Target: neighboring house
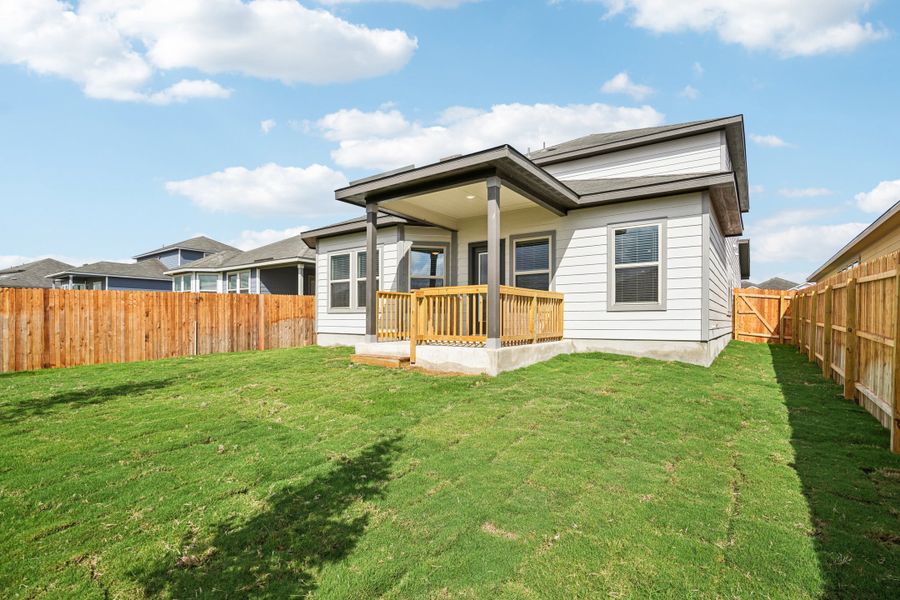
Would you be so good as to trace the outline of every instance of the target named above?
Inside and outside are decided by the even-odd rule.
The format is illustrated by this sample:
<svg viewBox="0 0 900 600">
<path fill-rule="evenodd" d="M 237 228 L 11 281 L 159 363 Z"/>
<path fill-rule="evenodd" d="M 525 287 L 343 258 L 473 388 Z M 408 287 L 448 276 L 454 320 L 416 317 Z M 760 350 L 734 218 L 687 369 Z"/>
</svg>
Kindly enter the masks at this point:
<svg viewBox="0 0 900 600">
<path fill-rule="evenodd" d="M 47 279 L 47 275 L 72 268 L 72 265 L 53 259 L 48 258 L 0 270 L 0 287 L 17 288 L 53 288 L 51 280 Z"/>
<path fill-rule="evenodd" d="M 172 290 L 177 291 L 298 295 L 313 295 L 315 291 L 315 254 L 299 236 L 296 236 L 247 251 L 232 249 L 213 254 L 184 266 L 167 271 L 173 278 Z"/>
<path fill-rule="evenodd" d="M 843 247 L 806 279 L 811 282 L 819 282 L 835 274 L 884 255 L 900 250 L 900 202 L 897 202 L 870 225 Z"/>
<path fill-rule="evenodd" d="M 742 116 L 734 117 L 583 137 L 526 155 L 507 145 L 359 180 L 335 192 L 336 200 L 366 208 L 366 218 L 319 229 L 301 235 L 317 252 L 317 334 L 320 345 L 357 345 L 357 354 L 381 355 L 401 353 L 403 344 L 375 343 L 391 327 L 403 338 L 406 327 L 392 324 L 406 319 L 402 302 L 375 293 L 377 289 L 403 293 L 418 289 L 436 301 L 420 316 L 417 327 L 439 342 L 419 347 L 416 363 L 451 370 L 494 373 L 565 351 L 614 351 L 709 365 L 730 339 L 733 289 L 749 276 L 749 247 L 739 251 L 743 214 L 750 209 Z M 563 298 L 561 341 L 542 344 L 506 333 L 516 319 L 534 323 L 536 311 L 548 319 L 540 328 L 558 317 L 549 304 Z M 531 289 L 543 290 L 548 302 L 528 313 Z M 471 286 L 464 289 L 444 290 L 453 285 Z"/>
<path fill-rule="evenodd" d="M 67 289 L 129 291 L 170 291 L 172 287 L 172 278 L 165 274 L 166 266 L 157 259 L 148 259 L 133 263 L 124 263 L 104 261 L 87 264 L 62 270 L 47 276 L 55 288 Z"/>
<path fill-rule="evenodd" d="M 802 285 L 779 277 L 774 277 L 757 284 L 747 281 L 743 281 L 741 287 L 746 288 L 753 288 L 767 290 L 775 290 L 786 291 L 798 289 Z"/>
<path fill-rule="evenodd" d="M 134 263 L 126 263 L 103 261 L 59 270 L 47 276 L 54 287 L 65 289 L 116 290 L 139 291 L 172 291 L 174 279 L 165 272 L 169 269 L 189 264 L 217 252 L 226 251 L 239 252 L 236 248 L 204 236 L 198 236 L 177 243 L 168 245 L 155 250 L 136 255 Z"/>
<path fill-rule="evenodd" d="M 133 257 L 138 262 L 146 260 L 157 259 L 170 269 L 185 265 L 215 253 L 225 251 L 237 251 L 238 249 L 234 247 L 204 236 L 199 236 L 165 246 L 158 249 L 142 253 Z"/>
</svg>

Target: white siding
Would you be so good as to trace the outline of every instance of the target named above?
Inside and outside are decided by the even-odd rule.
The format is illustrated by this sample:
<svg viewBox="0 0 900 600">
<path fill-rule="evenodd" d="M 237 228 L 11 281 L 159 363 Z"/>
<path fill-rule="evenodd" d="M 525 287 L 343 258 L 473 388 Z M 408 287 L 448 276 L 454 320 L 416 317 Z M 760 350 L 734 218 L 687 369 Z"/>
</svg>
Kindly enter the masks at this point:
<svg viewBox="0 0 900 600">
<path fill-rule="evenodd" d="M 702 341 L 702 262 L 703 224 L 701 193 L 694 193 L 667 198 L 636 201 L 573 211 L 564 217 L 558 217 L 540 208 L 531 208 L 501 213 L 501 235 L 507 242 L 512 235 L 549 231 L 555 231 L 556 259 L 552 288 L 565 294 L 565 337 L 572 339 Z M 607 312 L 607 230 L 609 225 L 651 219 L 666 219 L 666 311 Z M 366 319 L 363 313 L 327 313 L 328 286 L 327 255 L 333 251 L 365 248 L 365 234 L 360 233 L 320 240 L 317 258 L 317 281 L 318 332 L 322 333 L 363 335 Z M 398 250 L 408 248 L 415 241 L 450 241 L 450 234 L 445 231 L 406 227 L 404 241 L 398 242 L 395 228 L 379 231 L 379 242 L 383 255 L 384 289 L 396 290 Z M 457 271 L 457 282 L 468 282 L 468 244 L 486 240 L 486 218 L 478 217 L 461 221 L 456 248 L 451 250 Z M 506 276 L 510 279 L 512 251 L 507 247 Z"/>
<path fill-rule="evenodd" d="M 708 280 L 709 290 L 708 296 L 709 340 L 731 333 L 732 329 L 733 294 L 732 289 L 740 286 L 739 273 L 739 263 L 737 241 L 736 237 L 727 238 L 723 236 L 715 214 L 711 212 L 708 216 L 708 224 L 709 256 L 708 260 L 709 276 Z"/>
<path fill-rule="evenodd" d="M 331 253 L 348 250 L 366 250 L 366 234 L 361 232 L 337 237 L 325 238 L 318 241 L 316 264 L 316 274 L 317 288 L 316 295 L 317 317 L 317 331 L 323 333 L 364 335 L 365 331 L 365 312 L 329 312 L 328 305 L 329 300 L 328 281 L 329 276 L 328 257 Z M 397 227 L 378 230 L 378 247 L 381 258 L 381 289 L 396 290 L 397 252 Z"/>
<path fill-rule="evenodd" d="M 714 172 L 725 170 L 728 164 L 727 151 L 722 141 L 721 132 L 716 131 L 698 135 L 581 159 L 545 166 L 546 170 L 561 180 L 575 180 Z"/>
<path fill-rule="evenodd" d="M 564 217 L 557 217 L 541 209 L 525 209 L 501 214 L 501 235 L 506 240 L 512 235 L 548 231 L 556 232 L 556 266 L 552 288 L 565 294 L 565 337 L 575 339 L 609 339 L 701 341 L 702 265 L 701 194 L 696 193 L 669 198 L 637 201 L 573 211 Z M 667 227 L 667 311 L 607 312 L 607 227 L 612 224 L 649 219 L 666 219 Z M 484 216 L 463 221 L 460 227 L 457 256 L 458 282 L 468 281 L 468 243 L 486 240 L 486 225 Z M 507 248 L 506 276 L 510 278 L 511 249 Z"/>
</svg>

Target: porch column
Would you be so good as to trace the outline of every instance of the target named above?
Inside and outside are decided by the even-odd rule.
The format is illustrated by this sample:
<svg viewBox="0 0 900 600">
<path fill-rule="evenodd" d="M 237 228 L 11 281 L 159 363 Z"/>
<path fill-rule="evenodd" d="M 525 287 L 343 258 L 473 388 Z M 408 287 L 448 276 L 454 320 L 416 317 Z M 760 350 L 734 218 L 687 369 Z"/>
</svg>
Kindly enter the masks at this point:
<svg viewBox="0 0 900 600">
<path fill-rule="evenodd" d="M 377 271 L 377 218 L 378 204 L 373 202 L 367 202 L 366 207 L 366 328 L 365 342 L 377 342 L 376 306 L 376 293 L 378 288 Z"/>
<path fill-rule="evenodd" d="M 500 275 L 501 271 L 500 256 L 500 192 L 501 180 L 497 176 L 487 178 L 487 240 L 488 278 L 487 301 L 487 333 L 486 348 L 499 349 L 501 345 L 500 334 Z"/>
</svg>

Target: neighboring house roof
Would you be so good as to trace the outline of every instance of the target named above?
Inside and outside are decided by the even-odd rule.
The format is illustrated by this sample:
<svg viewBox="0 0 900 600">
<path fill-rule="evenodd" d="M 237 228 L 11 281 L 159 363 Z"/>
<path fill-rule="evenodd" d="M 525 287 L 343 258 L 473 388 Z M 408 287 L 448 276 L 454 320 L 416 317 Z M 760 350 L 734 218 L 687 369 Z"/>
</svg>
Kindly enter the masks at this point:
<svg viewBox="0 0 900 600">
<path fill-rule="evenodd" d="M 303 241 L 302 236 L 298 235 L 247 251 L 242 251 L 235 249 L 215 253 L 193 262 L 168 271 L 169 274 L 199 271 L 220 271 L 240 268 L 296 262 L 315 262 L 315 252 Z"/>
<path fill-rule="evenodd" d="M 33 288 L 49 288 L 53 284 L 45 277 L 49 274 L 72 268 L 72 265 L 53 259 L 48 258 L 11 267 L 0 270 L 0 287 Z"/>
<path fill-rule="evenodd" d="M 149 256 L 155 255 L 160 253 L 178 249 L 199 251 L 207 253 L 212 253 L 230 250 L 239 250 L 236 248 L 205 236 L 197 236 L 192 238 L 164 246 L 160 248 L 142 253 L 132 257 L 138 259 Z"/>
<path fill-rule="evenodd" d="M 317 240 L 321 238 L 350 233 L 365 231 L 366 227 L 366 217 L 363 216 L 304 232 L 301 236 L 305 243 L 311 248 L 316 248 Z M 397 225 L 427 225 L 406 218 L 381 212 L 379 212 L 377 218 L 377 225 L 379 228 Z"/>
<path fill-rule="evenodd" d="M 808 281 L 815 282 L 819 280 L 823 273 L 830 271 L 844 262 L 849 262 L 859 254 L 861 249 L 874 238 L 888 233 L 900 227 L 900 202 L 897 202 L 880 216 L 871 224 L 838 251 L 814 272 L 807 277 Z"/>
<path fill-rule="evenodd" d="M 741 287 L 746 289 L 749 288 L 758 288 L 760 287 L 756 284 L 748 280 L 742 280 L 741 283 Z"/>
<path fill-rule="evenodd" d="M 765 290 L 782 290 L 784 291 L 793 289 L 800 285 L 802 285 L 795 282 L 778 277 L 774 277 L 754 285 L 756 287 Z"/>
<path fill-rule="evenodd" d="M 64 269 L 46 276 L 49 277 L 66 277 L 70 275 L 76 276 L 115 277 L 135 279 L 145 279 L 171 281 L 170 277 L 165 274 L 167 267 L 157 259 L 150 259 L 134 263 L 125 263 L 102 261 L 83 265 L 79 267 Z"/>
</svg>

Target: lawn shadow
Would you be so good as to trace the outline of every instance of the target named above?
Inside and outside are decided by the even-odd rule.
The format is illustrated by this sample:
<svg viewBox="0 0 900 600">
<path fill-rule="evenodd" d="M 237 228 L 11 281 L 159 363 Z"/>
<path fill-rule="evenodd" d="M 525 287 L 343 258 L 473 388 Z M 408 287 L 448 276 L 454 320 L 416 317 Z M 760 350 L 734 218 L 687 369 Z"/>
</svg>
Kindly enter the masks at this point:
<svg viewBox="0 0 900 600">
<path fill-rule="evenodd" d="M 5 404 L 0 404 L 0 423 L 15 423 L 33 417 L 42 416 L 64 406 L 72 408 L 101 404 L 114 399 L 138 395 L 166 387 L 176 380 L 172 378 L 144 380 L 103 387 L 89 387 L 82 389 L 69 390 L 52 394 L 48 397 Z"/>
<path fill-rule="evenodd" d="M 800 478 L 814 528 L 814 542 L 824 583 L 825 596 L 831 598 L 888 597 L 888 590 L 900 585 L 900 457 L 890 453 L 889 432 L 873 417 L 853 402 L 843 399 L 842 388 L 824 379 L 820 370 L 792 347 L 772 345 L 770 349 L 774 370 L 784 398 L 792 431 L 791 442 L 795 455 L 794 468 Z"/>
<path fill-rule="evenodd" d="M 400 437 L 392 437 L 373 444 L 354 457 L 339 458 L 328 472 L 303 485 L 282 488 L 267 499 L 267 508 L 246 521 L 222 523 L 208 536 L 200 532 L 183 540 L 181 551 L 176 555 L 170 554 L 144 571 L 132 574 L 148 596 L 164 595 L 172 598 L 203 597 L 304 597 L 316 589 L 316 571 L 325 564 L 342 560 L 352 552 L 369 523 L 369 515 L 355 504 L 380 496 L 390 473 L 390 467 L 399 449 Z"/>
</svg>

